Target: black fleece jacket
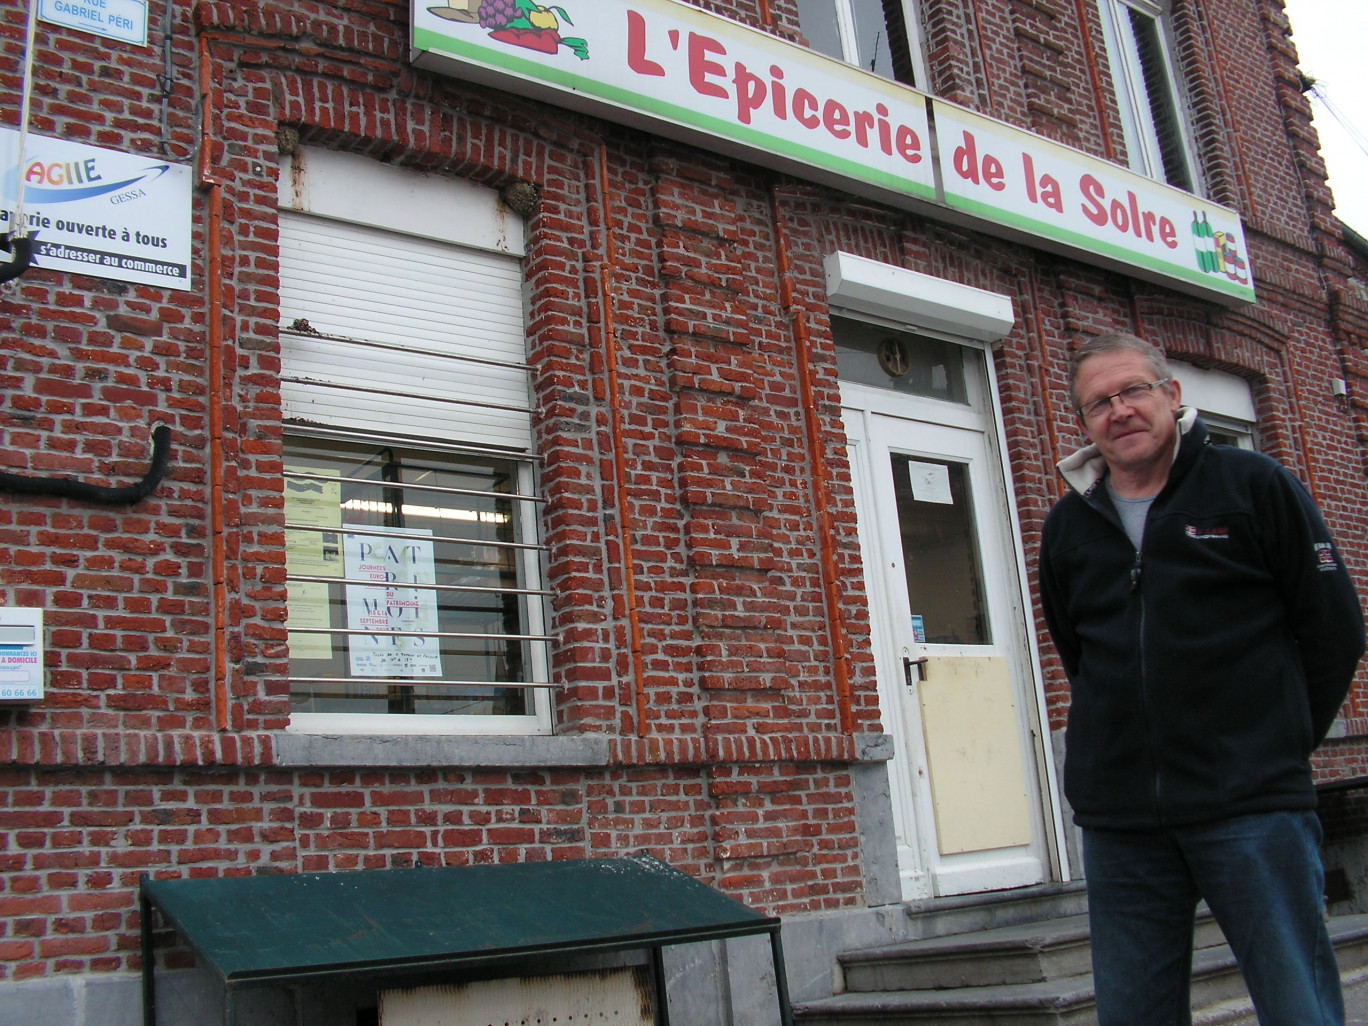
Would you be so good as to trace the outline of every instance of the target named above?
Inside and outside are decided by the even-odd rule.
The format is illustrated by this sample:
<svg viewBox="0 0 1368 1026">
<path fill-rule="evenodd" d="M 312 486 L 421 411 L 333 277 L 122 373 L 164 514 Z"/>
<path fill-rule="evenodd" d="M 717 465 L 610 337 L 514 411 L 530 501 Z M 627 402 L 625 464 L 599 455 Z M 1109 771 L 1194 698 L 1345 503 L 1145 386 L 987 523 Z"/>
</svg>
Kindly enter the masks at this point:
<svg viewBox="0 0 1368 1026">
<path fill-rule="evenodd" d="M 1364 620 L 1356 593 L 1319 512 L 1301 484 L 1275 461 L 1253 452 L 1209 443 L 1206 427 L 1189 410 L 1169 480 L 1150 508 L 1139 553 L 1128 539 L 1101 477 L 1100 455 L 1090 460 L 1088 450 L 1060 464 L 1076 488 L 1058 502 L 1044 523 L 1039 576 L 1045 617 L 1071 684 L 1072 697 L 1066 736 L 1065 791 L 1079 826 L 1131 830 L 1202 822 L 1255 812 L 1315 807 L 1309 756 L 1334 721 L 1364 650 Z"/>
</svg>

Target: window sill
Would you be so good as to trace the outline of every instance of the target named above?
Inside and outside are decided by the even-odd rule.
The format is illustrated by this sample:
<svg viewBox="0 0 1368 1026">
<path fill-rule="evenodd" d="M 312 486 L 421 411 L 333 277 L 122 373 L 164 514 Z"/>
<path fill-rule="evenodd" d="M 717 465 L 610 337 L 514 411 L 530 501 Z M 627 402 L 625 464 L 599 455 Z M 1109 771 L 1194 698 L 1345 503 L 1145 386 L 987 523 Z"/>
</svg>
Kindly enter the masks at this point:
<svg viewBox="0 0 1368 1026">
<path fill-rule="evenodd" d="M 276 765 L 287 767 L 512 767 L 523 768 L 587 766 L 607 766 L 610 759 L 610 739 L 606 737 L 411 735 L 336 735 L 284 733 L 275 739 Z"/>
</svg>

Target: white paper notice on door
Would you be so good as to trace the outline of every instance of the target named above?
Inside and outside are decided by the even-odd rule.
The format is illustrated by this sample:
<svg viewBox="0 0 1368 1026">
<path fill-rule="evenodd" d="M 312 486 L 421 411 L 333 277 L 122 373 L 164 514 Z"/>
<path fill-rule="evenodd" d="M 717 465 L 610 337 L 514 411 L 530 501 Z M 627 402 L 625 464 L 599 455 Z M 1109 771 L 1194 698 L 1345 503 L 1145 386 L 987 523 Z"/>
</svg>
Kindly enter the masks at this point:
<svg viewBox="0 0 1368 1026">
<path fill-rule="evenodd" d="M 948 467 L 941 464 L 919 462 L 908 460 L 907 465 L 913 497 L 917 501 L 944 504 L 953 504 Z"/>
</svg>

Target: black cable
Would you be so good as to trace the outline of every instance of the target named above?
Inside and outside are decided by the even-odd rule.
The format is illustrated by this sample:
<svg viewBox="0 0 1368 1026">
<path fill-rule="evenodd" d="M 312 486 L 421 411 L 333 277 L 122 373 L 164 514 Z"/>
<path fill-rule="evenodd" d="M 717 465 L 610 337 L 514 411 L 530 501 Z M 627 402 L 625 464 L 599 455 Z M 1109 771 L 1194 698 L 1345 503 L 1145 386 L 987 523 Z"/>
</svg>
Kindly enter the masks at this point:
<svg viewBox="0 0 1368 1026">
<path fill-rule="evenodd" d="M 9 234 L 0 237 L 0 248 L 12 253 L 13 257 L 9 262 L 0 264 L 0 285 L 22 275 L 30 266 L 37 238 L 36 233 L 15 239 Z"/>
<path fill-rule="evenodd" d="M 118 487 L 91 485 L 71 478 L 57 477 L 44 478 L 0 472 L 0 490 L 26 494 L 51 495 L 114 505 L 128 505 L 138 502 L 152 493 L 160 483 L 167 469 L 169 458 L 170 428 L 164 424 L 159 424 L 152 430 L 153 452 L 149 468 L 141 480 L 133 485 Z"/>
</svg>

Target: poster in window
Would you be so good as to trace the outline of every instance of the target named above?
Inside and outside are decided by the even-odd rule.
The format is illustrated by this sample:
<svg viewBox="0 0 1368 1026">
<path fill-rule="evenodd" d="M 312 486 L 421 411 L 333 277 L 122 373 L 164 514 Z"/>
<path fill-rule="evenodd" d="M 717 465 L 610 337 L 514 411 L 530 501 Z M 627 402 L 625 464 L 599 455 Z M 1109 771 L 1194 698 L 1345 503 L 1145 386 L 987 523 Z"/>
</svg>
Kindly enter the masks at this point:
<svg viewBox="0 0 1368 1026">
<path fill-rule="evenodd" d="M 374 584 L 349 584 L 345 587 L 349 629 L 367 632 L 352 637 L 349 647 L 351 675 L 361 677 L 436 677 L 441 675 L 440 639 L 422 633 L 438 631 L 437 593 L 431 586 L 436 582 L 434 545 L 430 531 L 387 528 L 385 535 L 343 534 L 344 569 L 348 581 L 370 581 Z"/>
<path fill-rule="evenodd" d="M 284 487 L 286 530 L 286 572 L 292 577 L 340 577 L 343 571 L 340 548 L 341 509 L 341 480 L 328 470 L 291 465 L 288 470 L 294 473 L 333 477 L 329 480 L 287 478 Z M 329 607 L 329 585 L 324 582 L 293 580 L 289 583 L 288 626 L 295 629 L 288 634 L 290 657 L 298 659 L 329 659 L 333 655 L 331 634 L 326 633 L 300 632 L 298 628 L 311 628 L 325 631 L 331 627 Z"/>
</svg>

